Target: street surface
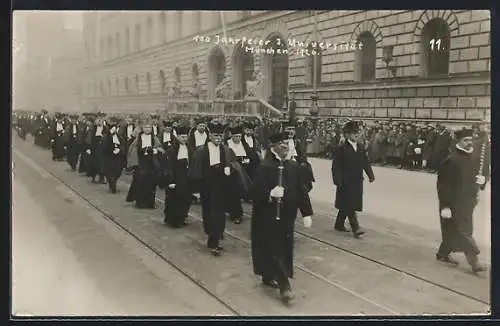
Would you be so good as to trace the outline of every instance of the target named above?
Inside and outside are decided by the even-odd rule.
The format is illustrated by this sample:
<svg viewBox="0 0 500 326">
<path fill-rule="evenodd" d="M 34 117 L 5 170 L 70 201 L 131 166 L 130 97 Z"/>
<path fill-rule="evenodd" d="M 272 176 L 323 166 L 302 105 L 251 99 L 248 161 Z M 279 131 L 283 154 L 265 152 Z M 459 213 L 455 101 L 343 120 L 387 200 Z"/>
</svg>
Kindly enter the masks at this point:
<svg viewBox="0 0 500 326">
<path fill-rule="evenodd" d="M 116 195 L 108 194 L 106 186 L 91 184 L 88 179 L 70 171 L 66 162 L 52 162 L 50 152 L 34 146 L 29 136 L 26 143 L 14 137 L 13 154 L 15 168 L 13 230 L 14 277 L 13 282 L 13 310 L 19 314 L 80 315 L 190 315 L 233 314 L 230 310 L 159 258 L 139 242 L 119 229 L 103 217 L 103 212 L 179 268 L 240 315 L 357 315 L 458 314 L 487 313 L 489 309 L 489 273 L 473 275 L 462 256 L 459 268 L 452 268 L 436 263 L 434 255 L 440 240 L 435 194 L 435 175 L 375 167 L 376 182 L 365 187 L 365 211 L 359 218 L 367 233 L 366 239 L 357 240 L 351 236 L 334 232 L 332 223 L 334 190 L 331 181 L 329 160 L 311 159 L 317 181 L 311 194 L 316 214 L 312 229 L 304 229 L 298 217 L 295 251 L 295 273 L 292 282 L 296 298 L 291 308 L 281 304 L 275 291 L 263 288 L 252 272 L 249 242 L 249 216 L 240 226 L 227 222 L 227 235 L 222 243 L 226 251 L 221 258 L 212 257 L 205 247 L 205 240 L 200 221 L 200 207 L 193 204 L 189 225 L 183 229 L 171 229 L 162 225 L 162 205 L 163 191 L 157 190 L 158 206 L 156 210 L 139 211 L 124 200 L 131 176 L 122 176 Z M 481 231 L 489 230 L 488 218 L 483 218 L 483 224 L 476 228 L 476 236 L 484 248 L 482 259 L 488 261 L 490 243 L 481 242 Z M 484 207 L 486 200 L 484 194 L 480 202 Z"/>
</svg>

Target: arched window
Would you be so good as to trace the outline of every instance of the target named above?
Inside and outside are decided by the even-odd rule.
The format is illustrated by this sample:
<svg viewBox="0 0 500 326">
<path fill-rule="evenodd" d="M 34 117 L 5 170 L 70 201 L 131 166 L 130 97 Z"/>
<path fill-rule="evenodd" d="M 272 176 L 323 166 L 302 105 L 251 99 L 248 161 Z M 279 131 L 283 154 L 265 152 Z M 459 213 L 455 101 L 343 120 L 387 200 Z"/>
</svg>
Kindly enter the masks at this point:
<svg viewBox="0 0 500 326">
<path fill-rule="evenodd" d="M 445 75 L 448 75 L 449 69 L 450 30 L 447 23 L 440 18 L 433 18 L 422 29 L 421 60 L 421 74 L 425 77 Z"/>
<path fill-rule="evenodd" d="M 135 76 L 135 89 L 137 94 L 141 93 L 140 92 L 140 86 L 139 81 L 140 83 L 139 76 L 137 73 Z"/>
<path fill-rule="evenodd" d="M 148 71 L 147 74 L 147 91 L 149 95 L 151 92 L 151 75 Z"/>
<path fill-rule="evenodd" d="M 165 92 L 165 85 L 166 83 L 165 79 L 165 75 L 163 69 L 161 69 L 159 74 L 160 82 L 160 94 L 162 94 L 162 96 Z"/>
<path fill-rule="evenodd" d="M 193 80 L 197 80 L 199 76 L 199 68 L 197 64 L 196 63 L 192 65 L 192 78 Z"/>
<path fill-rule="evenodd" d="M 125 93 L 128 94 L 130 93 L 130 89 L 129 84 L 128 76 L 125 76 L 124 79 Z"/>
<path fill-rule="evenodd" d="M 125 52 L 124 50 L 125 55 L 128 55 L 130 52 L 130 31 L 128 27 L 125 32 Z"/>
<path fill-rule="evenodd" d="M 112 95 L 112 85 L 111 80 L 109 77 L 107 80 L 107 94 L 108 96 Z"/>
<path fill-rule="evenodd" d="M 105 45 L 105 41 L 106 40 L 102 39 L 100 41 L 100 58 L 103 62 L 106 58 L 106 52 Z"/>
<path fill-rule="evenodd" d="M 306 85 L 314 85 L 314 77 L 315 79 L 316 86 L 321 84 L 322 60 L 322 54 L 321 49 L 318 42 L 311 42 L 307 48 L 309 54 L 306 58 Z"/>
<path fill-rule="evenodd" d="M 151 18 L 152 17 L 148 17 L 146 25 L 146 48 L 148 48 L 152 46 L 153 45 L 152 41 L 153 31 L 153 22 Z"/>
<path fill-rule="evenodd" d="M 100 82 L 100 95 L 103 96 L 105 95 L 105 89 L 104 82 L 102 79 Z"/>
<path fill-rule="evenodd" d="M 141 28 L 139 24 L 137 24 L 135 28 L 135 38 L 134 51 L 136 51 L 136 52 L 141 50 Z"/>
<path fill-rule="evenodd" d="M 357 44 L 363 44 L 356 48 L 355 55 L 355 61 L 356 65 L 355 70 L 356 75 L 355 78 L 358 81 L 370 81 L 375 79 L 376 75 L 376 40 L 370 32 L 367 31 L 360 34 L 357 40 Z"/>
<path fill-rule="evenodd" d="M 121 34 L 117 33 L 115 39 L 116 55 L 118 57 L 122 56 L 121 55 L 121 42 L 120 35 Z"/>
<path fill-rule="evenodd" d="M 161 11 L 159 15 L 160 15 L 159 20 L 160 20 L 159 27 L 159 43 L 162 44 L 166 42 L 166 16 L 165 18 L 166 13 L 163 11 Z"/>
</svg>

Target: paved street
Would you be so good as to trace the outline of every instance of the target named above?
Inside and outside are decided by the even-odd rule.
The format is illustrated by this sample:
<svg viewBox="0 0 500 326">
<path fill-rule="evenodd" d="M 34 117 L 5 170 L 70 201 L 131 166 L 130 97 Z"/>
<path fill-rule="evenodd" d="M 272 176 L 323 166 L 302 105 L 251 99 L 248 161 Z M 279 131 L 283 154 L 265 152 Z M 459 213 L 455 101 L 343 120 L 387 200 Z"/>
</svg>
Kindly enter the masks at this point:
<svg viewBox="0 0 500 326">
<path fill-rule="evenodd" d="M 102 210 L 165 258 L 172 262 L 241 315 L 321 315 L 455 313 L 479 313 L 488 311 L 489 291 L 489 275 L 471 275 L 465 262 L 457 269 L 435 263 L 434 252 L 440 240 L 433 232 L 406 222 L 393 214 L 388 217 L 376 216 L 384 211 L 368 212 L 361 217 L 369 235 L 361 241 L 332 232 L 331 215 L 322 213 L 332 209 L 328 199 L 318 192 L 320 187 L 329 188 L 330 177 L 318 178 L 318 167 L 329 169 L 325 163 L 313 161 L 318 181 L 313 194 L 317 215 L 312 229 L 305 229 L 298 224 L 296 239 L 296 269 L 293 283 L 297 298 L 292 308 L 281 306 L 275 292 L 262 289 L 252 272 L 249 248 L 249 223 L 227 225 L 228 235 L 224 241 L 225 255 L 219 259 L 210 256 L 204 247 L 205 238 L 199 220 L 199 206 L 192 206 L 189 226 L 178 231 L 162 226 L 161 206 L 153 211 L 139 211 L 123 201 L 131 178 L 123 175 L 116 195 L 108 194 L 105 186 L 90 184 L 87 179 L 69 171 L 66 162 L 51 162 L 50 152 L 34 147 L 30 141 L 24 142 L 14 139 L 14 159 L 16 179 L 14 196 L 29 204 L 16 208 L 14 219 L 14 242 L 25 267 L 33 260 L 42 266 L 52 266 L 46 273 L 27 267 L 21 269 L 33 272 L 25 282 L 16 281 L 15 285 L 33 283 L 14 295 L 17 311 L 35 313 L 57 308 L 52 314 L 97 314 L 101 313 L 150 314 L 192 314 L 229 313 L 224 307 L 186 278 L 180 276 L 134 240 L 120 232 L 102 217 Z M 79 301 L 56 305 L 47 293 L 22 299 L 22 294 L 31 294 L 29 289 L 41 284 L 58 284 L 62 292 L 80 292 L 78 287 L 84 287 Z M 46 229 L 60 235 L 61 240 L 56 244 L 57 236 L 50 236 L 53 245 L 45 244 L 46 252 L 58 252 L 53 258 L 32 258 L 21 249 L 36 238 L 43 248 L 47 232 L 37 232 Z M 377 182 L 369 186 L 386 184 L 383 168 L 376 170 Z M 40 226 L 25 221 L 38 214 Z M 90 298 L 100 298 L 102 303 L 93 308 Z M 82 203 L 79 194 L 100 210 Z M 40 308 L 40 301 L 51 303 L 50 307 Z M 74 258 L 75 264 L 66 263 L 66 256 Z M 158 191 L 159 205 L 164 193 Z M 75 190 L 79 195 L 63 185 L 60 181 Z M 69 273 L 71 279 L 64 281 Z"/>
<path fill-rule="evenodd" d="M 231 314 L 231 312 L 181 274 L 141 245 L 134 238 L 113 226 L 82 200 L 39 169 L 35 169 L 24 161 L 14 158 L 15 174 L 13 189 L 13 314 L 26 315 L 191 315 Z"/>
</svg>

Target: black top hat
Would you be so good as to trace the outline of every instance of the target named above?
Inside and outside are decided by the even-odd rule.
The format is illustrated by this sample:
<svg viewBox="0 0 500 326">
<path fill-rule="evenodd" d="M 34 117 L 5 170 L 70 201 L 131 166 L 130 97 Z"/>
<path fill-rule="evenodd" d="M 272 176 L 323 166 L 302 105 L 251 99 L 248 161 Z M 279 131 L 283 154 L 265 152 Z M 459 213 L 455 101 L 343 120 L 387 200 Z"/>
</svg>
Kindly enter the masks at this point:
<svg viewBox="0 0 500 326">
<path fill-rule="evenodd" d="M 283 129 L 290 128 L 295 128 L 297 126 L 297 122 L 294 120 L 288 120 L 282 123 L 282 127 Z"/>
<path fill-rule="evenodd" d="M 207 122 L 205 117 L 200 117 L 195 119 L 196 125 L 204 124 L 208 123 Z"/>
<path fill-rule="evenodd" d="M 152 114 L 151 117 L 153 119 L 159 119 L 160 117 L 160 116 L 156 114 Z"/>
<path fill-rule="evenodd" d="M 462 139 L 466 137 L 472 137 L 474 134 L 474 130 L 469 128 L 465 128 L 467 129 L 463 129 L 455 131 L 455 138 L 458 139 Z"/>
<path fill-rule="evenodd" d="M 163 120 L 162 122 L 164 127 L 172 127 L 173 123 L 173 121 L 169 120 Z"/>
<path fill-rule="evenodd" d="M 177 135 L 188 135 L 189 131 L 190 131 L 190 127 L 185 125 L 180 125 L 182 126 L 177 126 L 175 130 Z"/>
<path fill-rule="evenodd" d="M 233 135 L 242 134 L 243 130 L 244 129 L 240 126 L 237 126 L 233 127 L 229 129 L 231 133 L 231 135 Z"/>
<path fill-rule="evenodd" d="M 355 133 L 359 132 L 359 124 L 355 121 L 347 121 L 343 127 L 343 133 L 346 134 Z"/>
<path fill-rule="evenodd" d="M 286 132 L 275 132 L 270 135 L 268 139 L 271 144 L 279 143 L 280 142 L 289 139 L 289 134 Z"/>
<path fill-rule="evenodd" d="M 247 121 L 243 122 L 243 128 L 248 129 L 253 129 L 255 128 L 255 124 L 251 121 Z"/>
</svg>

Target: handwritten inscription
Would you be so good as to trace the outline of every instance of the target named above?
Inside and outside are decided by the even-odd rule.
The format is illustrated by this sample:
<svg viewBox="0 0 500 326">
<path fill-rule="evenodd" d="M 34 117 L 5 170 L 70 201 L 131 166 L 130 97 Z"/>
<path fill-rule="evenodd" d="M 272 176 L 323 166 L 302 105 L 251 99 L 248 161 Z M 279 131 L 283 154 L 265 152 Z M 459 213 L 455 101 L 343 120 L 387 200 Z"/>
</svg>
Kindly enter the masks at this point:
<svg viewBox="0 0 500 326">
<path fill-rule="evenodd" d="M 337 43 L 332 43 L 324 41 L 318 42 L 314 41 L 308 42 L 304 42 L 294 39 L 288 39 L 286 43 L 280 38 L 273 40 L 266 40 L 242 37 L 242 38 L 225 37 L 216 34 L 214 37 L 206 36 L 196 36 L 192 39 L 196 42 L 210 43 L 212 42 L 217 45 L 230 46 L 239 46 L 244 49 L 245 52 L 256 54 L 267 54 L 311 56 L 320 55 L 325 51 L 330 49 L 334 51 L 347 51 L 360 50 L 364 47 L 362 42 L 353 41 Z"/>
</svg>

